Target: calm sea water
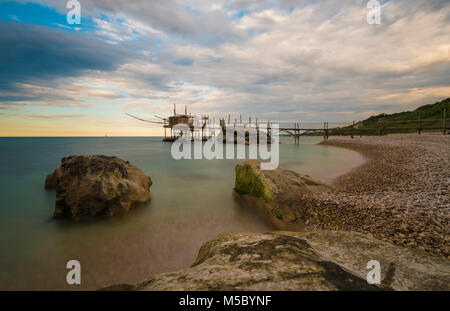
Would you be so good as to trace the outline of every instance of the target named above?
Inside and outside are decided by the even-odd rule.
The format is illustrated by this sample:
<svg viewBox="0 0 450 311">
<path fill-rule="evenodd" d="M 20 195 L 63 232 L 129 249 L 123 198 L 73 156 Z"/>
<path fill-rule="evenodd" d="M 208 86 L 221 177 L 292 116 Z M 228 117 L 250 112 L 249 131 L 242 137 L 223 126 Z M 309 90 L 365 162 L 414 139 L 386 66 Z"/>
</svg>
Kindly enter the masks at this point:
<svg viewBox="0 0 450 311">
<path fill-rule="evenodd" d="M 188 160 L 174 161 L 170 155 L 170 144 L 161 142 L 161 138 L 0 138 L 0 290 L 15 290 L 94 289 L 118 283 L 136 283 L 153 274 L 178 270 L 189 266 L 194 261 L 201 244 L 224 231 L 264 232 L 272 230 L 269 225 L 242 207 L 233 199 L 234 169 L 237 160 Z M 129 161 L 151 176 L 153 183 L 151 190 L 152 200 L 146 206 L 135 209 L 125 216 L 79 223 L 68 221 L 56 221 L 51 219 L 55 202 L 55 192 L 44 190 L 45 177 L 58 166 L 63 156 L 93 154 L 114 155 Z M 289 139 L 280 145 L 280 167 L 291 169 L 328 181 L 363 162 L 362 156 L 352 151 L 331 147 L 317 146 L 318 138 L 303 138 L 301 145 L 294 145 Z M 82 286 L 66 286 L 66 262 L 72 259 L 80 260 L 82 272 Z"/>
</svg>

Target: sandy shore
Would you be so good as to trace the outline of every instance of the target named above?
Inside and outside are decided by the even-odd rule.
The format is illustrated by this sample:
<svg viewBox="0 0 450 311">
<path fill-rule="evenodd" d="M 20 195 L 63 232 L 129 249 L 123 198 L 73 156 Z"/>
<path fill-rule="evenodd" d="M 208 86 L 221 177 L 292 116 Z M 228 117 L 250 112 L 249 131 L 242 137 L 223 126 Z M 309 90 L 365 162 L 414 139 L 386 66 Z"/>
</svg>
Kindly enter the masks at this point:
<svg viewBox="0 0 450 311">
<path fill-rule="evenodd" d="M 365 164 L 336 179 L 334 183 L 336 192 L 310 196 L 311 203 L 317 207 L 308 218 L 307 228 L 314 230 L 341 230 L 368 233 L 377 238 L 410 248 L 417 248 L 436 255 L 449 258 L 450 208 L 450 136 L 427 134 L 429 135 L 406 134 L 404 135 L 391 135 L 379 137 L 347 138 L 332 139 L 322 144 L 348 148 L 359 151 L 369 159 Z"/>
</svg>

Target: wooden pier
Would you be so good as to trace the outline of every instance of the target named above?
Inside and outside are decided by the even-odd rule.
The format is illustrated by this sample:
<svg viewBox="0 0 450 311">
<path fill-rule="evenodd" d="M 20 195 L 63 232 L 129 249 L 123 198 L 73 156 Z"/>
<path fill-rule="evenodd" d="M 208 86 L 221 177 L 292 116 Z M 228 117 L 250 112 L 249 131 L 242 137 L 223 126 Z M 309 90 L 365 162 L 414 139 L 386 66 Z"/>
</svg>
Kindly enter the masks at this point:
<svg viewBox="0 0 450 311">
<path fill-rule="evenodd" d="M 141 121 L 164 125 L 164 142 L 172 142 L 184 135 L 188 135 L 192 140 L 196 139 L 200 139 L 204 141 L 216 135 L 215 130 L 222 130 L 224 144 L 226 141 L 226 129 L 232 128 L 234 131 L 234 141 L 236 144 L 238 135 L 244 135 L 247 143 L 249 140 L 250 132 L 256 133 L 256 140 L 258 144 L 261 132 L 267 135 L 267 142 L 270 143 L 272 134 L 276 131 L 279 136 L 289 136 L 294 138 L 294 142 L 298 145 L 301 136 L 323 136 L 324 140 L 328 140 L 329 136 L 349 136 L 353 139 L 355 135 L 384 135 L 397 132 L 408 133 L 416 132 L 420 135 L 424 131 L 431 131 L 435 132 L 442 131 L 443 135 L 448 135 L 447 129 L 446 110 L 444 109 L 442 119 L 423 119 L 413 120 L 386 121 L 382 119 L 372 123 L 368 122 L 354 122 L 336 123 L 322 122 L 312 123 L 290 122 L 273 122 L 269 120 L 259 121 L 256 117 L 253 122 L 251 117 L 248 118 L 248 122 L 243 121 L 242 115 L 232 121 L 230 114 L 226 121 L 225 118 L 219 118 L 218 127 L 212 127 L 217 124 L 215 119 L 205 115 L 198 117 L 188 114 L 186 107 L 184 114 L 177 114 L 175 104 L 174 107 L 174 114 L 166 118 L 155 116 L 158 120 L 147 120 L 128 114 L 126 114 Z M 181 131 L 176 127 L 180 125 L 185 125 L 185 130 Z M 273 124 L 278 124 L 274 129 Z"/>
</svg>

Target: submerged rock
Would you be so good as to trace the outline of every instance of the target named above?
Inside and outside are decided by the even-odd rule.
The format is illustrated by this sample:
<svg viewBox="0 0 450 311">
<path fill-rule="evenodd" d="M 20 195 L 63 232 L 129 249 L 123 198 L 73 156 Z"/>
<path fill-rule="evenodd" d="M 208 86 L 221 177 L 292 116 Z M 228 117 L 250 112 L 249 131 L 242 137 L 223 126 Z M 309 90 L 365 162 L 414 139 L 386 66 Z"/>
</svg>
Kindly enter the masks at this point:
<svg viewBox="0 0 450 311">
<path fill-rule="evenodd" d="M 150 278 L 134 288 L 136 290 L 450 290 L 450 265 L 448 260 L 437 258 L 416 250 L 412 250 L 397 246 L 355 232 L 273 232 L 264 234 L 242 233 L 222 233 L 214 239 L 203 244 L 193 265 L 189 268 L 177 272 L 161 274 Z M 369 271 L 366 266 L 370 260 L 380 261 L 381 271 L 381 284 L 376 286 L 367 284 L 366 276 Z"/>
<path fill-rule="evenodd" d="M 150 187 L 153 181 L 138 168 L 119 158 L 100 155 L 93 155 L 89 156 L 76 156 L 64 157 L 61 161 L 61 165 L 51 174 L 47 176 L 45 183 L 47 189 L 56 188 L 56 200 L 54 217 L 69 217 L 75 219 L 79 219 L 86 216 L 94 217 L 104 215 L 110 216 L 127 211 L 135 204 L 144 203 L 150 200 Z"/>
<path fill-rule="evenodd" d="M 236 178 L 234 191 L 237 197 L 243 204 L 253 208 L 255 207 L 267 217 L 279 229 L 286 229 L 293 230 L 297 224 L 302 223 L 310 207 L 307 200 L 304 195 L 314 193 L 320 193 L 332 191 L 332 187 L 321 182 L 315 180 L 306 175 L 301 175 L 293 171 L 281 169 L 261 171 L 259 162 L 254 160 L 249 160 L 242 164 L 237 164 L 235 170 Z"/>
</svg>

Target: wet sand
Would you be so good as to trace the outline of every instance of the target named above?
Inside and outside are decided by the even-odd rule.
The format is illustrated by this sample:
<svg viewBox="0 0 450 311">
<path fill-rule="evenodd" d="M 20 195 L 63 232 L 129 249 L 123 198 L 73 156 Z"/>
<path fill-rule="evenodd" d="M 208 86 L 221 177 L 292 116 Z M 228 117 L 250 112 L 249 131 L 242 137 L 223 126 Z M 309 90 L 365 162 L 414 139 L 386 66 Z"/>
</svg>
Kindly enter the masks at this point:
<svg viewBox="0 0 450 311">
<path fill-rule="evenodd" d="M 369 159 L 361 153 L 356 151 L 350 150 L 348 157 L 346 161 L 340 165 L 334 166 L 325 170 L 319 170 L 309 175 L 313 178 L 323 182 L 331 185 L 335 185 L 339 177 L 346 174 L 350 173 L 365 164 Z M 329 147 L 331 146 L 325 145 L 323 147 Z"/>
</svg>

